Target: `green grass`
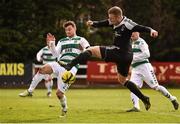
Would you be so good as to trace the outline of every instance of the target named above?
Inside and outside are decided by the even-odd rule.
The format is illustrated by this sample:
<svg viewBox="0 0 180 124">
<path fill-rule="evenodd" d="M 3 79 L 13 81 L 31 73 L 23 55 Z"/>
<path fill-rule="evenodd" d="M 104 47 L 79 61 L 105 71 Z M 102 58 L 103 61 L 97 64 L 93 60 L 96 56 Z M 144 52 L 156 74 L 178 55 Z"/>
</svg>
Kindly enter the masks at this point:
<svg viewBox="0 0 180 124">
<path fill-rule="evenodd" d="M 37 122 L 56 123 L 82 123 L 80 122 L 89 123 L 121 123 L 119 122 L 128 123 L 151 123 L 149 122 L 157 123 L 161 123 L 180 122 L 180 110 L 176 111 L 173 108 L 171 102 L 159 93 L 153 90 L 145 89 L 142 90 L 144 93 L 151 97 L 151 101 L 152 105 L 151 109 L 148 111 L 145 110 L 143 105 L 141 102 L 141 112 L 137 113 L 130 113 L 124 112 L 128 109 L 132 107 L 132 104 L 130 100 L 129 93 L 128 89 L 72 89 L 67 92 L 68 104 L 69 109 L 68 110 L 68 115 L 64 118 L 59 118 L 60 111 L 60 107 L 59 102 L 55 95 L 55 90 L 53 90 L 53 95 L 50 99 L 46 97 L 46 90 L 35 90 L 34 96 L 31 98 L 28 97 L 24 98 L 19 97 L 18 94 L 24 90 L 20 89 L 0 89 L 0 122 L 6 122 L 10 123 L 15 122 L 23 122 L 28 123 L 32 122 L 37 123 Z M 180 99 L 180 89 L 170 89 L 169 91 Z"/>
</svg>

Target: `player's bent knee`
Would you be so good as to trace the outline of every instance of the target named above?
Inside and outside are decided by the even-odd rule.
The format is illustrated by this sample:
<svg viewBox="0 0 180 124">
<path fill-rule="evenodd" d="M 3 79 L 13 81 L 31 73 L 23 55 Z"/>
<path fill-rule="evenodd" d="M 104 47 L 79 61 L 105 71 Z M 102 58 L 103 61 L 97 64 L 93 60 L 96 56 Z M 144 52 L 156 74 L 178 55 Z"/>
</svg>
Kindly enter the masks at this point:
<svg viewBox="0 0 180 124">
<path fill-rule="evenodd" d="M 118 75 L 118 82 L 122 84 L 123 86 L 126 82 L 126 80 L 127 78 L 119 74 Z"/>
<path fill-rule="evenodd" d="M 41 74 L 45 74 L 44 68 L 42 66 L 39 70 L 40 75 Z"/>
<path fill-rule="evenodd" d="M 59 90 L 57 90 L 56 94 L 59 99 L 63 98 L 64 94 L 64 93 Z"/>
<path fill-rule="evenodd" d="M 93 46 L 95 47 L 91 47 L 86 50 L 92 51 L 91 52 L 93 57 L 96 57 L 101 59 L 101 55 L 99 46 Z"/>
<path fill-rule="evenodd" d="M 123 86 L 126 82 L 126 79 L 118 78 L 119 84 L 120 82 Z"/>
<path fill-rule="evenodd" d="M 46 65 L 44 66 L 39 69 L 39 73 L 44 74 L 51 74 L 53 72 L 52 68 L 48 65 Z"/>
</svg>

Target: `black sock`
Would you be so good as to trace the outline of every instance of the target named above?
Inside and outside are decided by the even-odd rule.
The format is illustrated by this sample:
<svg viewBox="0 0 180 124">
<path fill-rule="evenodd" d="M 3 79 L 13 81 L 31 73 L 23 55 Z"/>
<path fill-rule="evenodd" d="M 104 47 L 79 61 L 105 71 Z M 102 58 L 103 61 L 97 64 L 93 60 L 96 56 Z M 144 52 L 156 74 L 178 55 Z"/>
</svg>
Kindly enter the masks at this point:
<svg viewBox="0 0 180 124">
<path fill-rule="evenodd" d="M 70 64 L 71 66 L 72 67 L 80 63 L 86 63 L 88 59 L 92 56 L 92 52 L 90 50 L 86 50 L 86 51 L 79 54 L 76 58 L 72 60 Z"/>
<path fill-rule="evenodd" d="M 145 97 L 142 93 L 137 87 L 135 84 L 130 81 L 125 81 L 127 82 L 123 85 L 125 86 L 139 98 L 142 100 L 146 99 L 145 98 Z"/>
</svg>

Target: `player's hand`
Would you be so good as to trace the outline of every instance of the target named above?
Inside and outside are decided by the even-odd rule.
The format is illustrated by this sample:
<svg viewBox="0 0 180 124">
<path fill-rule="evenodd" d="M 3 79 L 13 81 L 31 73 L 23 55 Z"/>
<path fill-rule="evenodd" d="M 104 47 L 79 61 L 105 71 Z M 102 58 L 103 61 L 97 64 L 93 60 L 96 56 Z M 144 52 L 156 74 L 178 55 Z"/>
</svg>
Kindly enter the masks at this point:
<svg viewBox="0 0 180 124">
<path fill-rule="evenodd" d="M 48 33 L 46 39 L 47 42 L 51 41 L 55 41 L 55 39 L 54 35 L 53 35 L 50 33 Z"/>
<path fill-rule="evenodd" d="M 151 28 L 150 36 L 156 38 L 158 36 L 158 32 L 156 30 L 152 29 Z"/>
<path fill-rule="evenodd" d="M 90 20 L 86 22 L 87 26 L 89 26 L 93 25 L 93 21 Z"/>
<path fill-rule="evenodd" d="M 46 39 L 47 46 L 50 47 L 51 42 L 55 42 L 55 38 L 54 35 L 53 35 L 50 33 L 48 33 Z"/>
</svg>

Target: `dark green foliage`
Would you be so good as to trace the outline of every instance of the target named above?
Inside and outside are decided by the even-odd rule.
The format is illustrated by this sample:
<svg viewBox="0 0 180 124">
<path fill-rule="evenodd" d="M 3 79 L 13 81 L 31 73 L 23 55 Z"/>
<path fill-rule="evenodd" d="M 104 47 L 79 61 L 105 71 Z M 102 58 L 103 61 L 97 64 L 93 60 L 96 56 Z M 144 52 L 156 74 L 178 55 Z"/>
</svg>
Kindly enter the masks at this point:
<svg viewBox="0 0 180 124">
<path fill-rule="evenodd" d="M 179 45 L 180 37 L 180 1 L 176 0 L 137 0 L 135 1 L 129 0 L 64 0 L 2 0 L 0 2 L 0 62 L 25 62 L 35 60 L 36 53 L 41 47 L 45 46 L 45 37 L 48 32 L 53 33 L 56 37 L 57 42 L 61 38 L 65 36 L 64 31 L 62 25 L 65 20 L 72 20 L 76 22 L 78 29 L 77 34 L 86 37 L 89 41 L 91 45 L 112 45 L 112 34 L 111 29 L 105 28 L 100 29 L 86 28 L 85 22 L 89 19 L 96 20 L 105 19 L 107 16 L 107 11 L 111 6 L 115 5 L 120 6 L 123 10 L 125 15 L 137 22 L 137 23 L 153 27 L 153 28 L 158 30 L 160 35 L 157 39 L 152 39 L 146 34 L 142 34 L 143 38 L 149 42 L 151 53 L 151 60 L 170 61 L 179 61 L 177 56 L 179 56 L 180 50 L 180 43 Z"/>
</svg>

